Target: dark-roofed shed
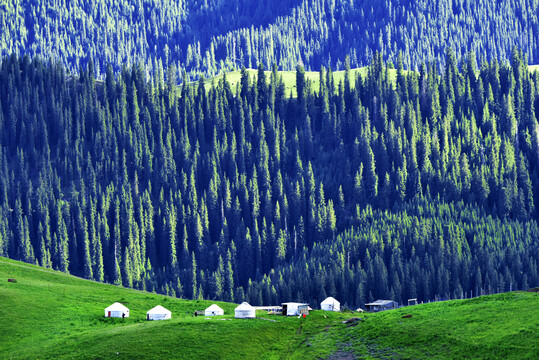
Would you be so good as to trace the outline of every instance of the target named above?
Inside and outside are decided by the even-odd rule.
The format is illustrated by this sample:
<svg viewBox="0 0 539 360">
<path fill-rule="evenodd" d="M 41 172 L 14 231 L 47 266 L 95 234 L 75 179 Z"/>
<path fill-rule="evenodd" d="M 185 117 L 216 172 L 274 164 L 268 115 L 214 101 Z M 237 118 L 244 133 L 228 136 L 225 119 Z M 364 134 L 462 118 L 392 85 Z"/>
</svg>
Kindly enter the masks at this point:
<svg viewBox="0 0 539 360">
<path fill-rule="evenodd" d="M 375 312 L 393 309 L 398 308 L 398 303 L 392 300 L 377 300 L 377 301 L 370 303 L 365 304 L 367 311 L 371 312 Z"/>
</svg>

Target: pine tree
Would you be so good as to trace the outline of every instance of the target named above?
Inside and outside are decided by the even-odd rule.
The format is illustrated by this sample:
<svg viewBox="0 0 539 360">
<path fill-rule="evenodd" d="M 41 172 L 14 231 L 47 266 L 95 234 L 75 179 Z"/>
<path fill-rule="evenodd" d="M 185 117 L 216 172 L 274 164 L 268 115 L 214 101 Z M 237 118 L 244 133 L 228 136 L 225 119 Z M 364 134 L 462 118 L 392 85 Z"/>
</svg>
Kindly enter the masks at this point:
<svg viewBox="0 0 539 360">
<path fill-rule="evenodd" d="M 88 225 L 86 220 L 84 220 L 83 223 L 83 254 L 84 252 L 83 259 L 83 269 L 84 277 L 88 279 L 93 279 L 93 273 L 91 259 L 90 251 L 89 236 L 87 226 Z"/>
<path fill-rule="evenodd" d="M 225 274 L 224 299 L 226 301 L 232 301 L 234 298 L 234 275 L 232 267 L 232 257 L 230 249 L 227 251 L 226 258 Z"/>
<path fill-rule="evenodd" d="M 198 291 L 197 282 L 197 264 L 194 253 L 191 254 L 192 259 L 190 269 L 190 292 L 191 294 L 190 298 L 194 300 L 197 299 L 197 289 Z"/>
</svg>

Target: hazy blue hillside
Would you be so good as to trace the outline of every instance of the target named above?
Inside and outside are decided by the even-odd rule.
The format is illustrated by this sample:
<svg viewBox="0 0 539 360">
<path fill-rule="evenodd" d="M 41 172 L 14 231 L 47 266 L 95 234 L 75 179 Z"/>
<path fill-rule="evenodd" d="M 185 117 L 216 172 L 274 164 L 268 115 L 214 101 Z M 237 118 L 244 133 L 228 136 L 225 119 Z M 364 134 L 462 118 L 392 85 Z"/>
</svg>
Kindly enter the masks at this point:
<svg viewBox="0 0 539 360">
<path fill-rule="evenodd" d="M 269 67 L 274 62 L 283 70 L 293 70 L 298 63 L 303 63 L 306 69 L 318 71 L 321 65 L 343 69 L 345 57 L 349 55 L 352 67 L 368 65 L 376 50 L 383 52 L 385 59 L 396 62 L 398 52 L 402 50 L 405 67 L 415 69 L 422 63 L 435 60 L 442 61 L 447 47 L 454 49 L 459 60 L 472 50 L 482 59 L 500 61 L 509 59 L 512 48 L 516 46 L 528 55 L 528 64 L 539 61 L 538 0 L 469 1 L 465 0 L 417 1 L 389 0 L 385 1 L 285 0 L 278 1 L 222 0 L 120 0 L 72 1 L 60 0 L 0 1 L 0 54 L 14 53 L 45 57 L 60 62 L 75 72 L 91 57 L 95 62 L 98 74 L 104 74 L 107 64 L 112 64 L 116 71 L 126 64 L 142 63 L 146 71 L 155 72 L 160 68 L 181 67 L 195 77 L 200 73 L 212 74 L 224 68 L 256 67 L 259 62 Z"/>
</svg>

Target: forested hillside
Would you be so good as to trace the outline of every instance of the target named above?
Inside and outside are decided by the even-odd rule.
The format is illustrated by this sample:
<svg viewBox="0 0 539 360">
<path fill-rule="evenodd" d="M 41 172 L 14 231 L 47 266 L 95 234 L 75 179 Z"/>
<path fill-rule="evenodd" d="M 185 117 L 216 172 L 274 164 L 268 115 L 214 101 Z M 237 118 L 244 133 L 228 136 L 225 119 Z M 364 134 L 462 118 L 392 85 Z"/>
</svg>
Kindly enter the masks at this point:
<svg viewBox="0 0 539 360">
<path fill-rule="evenodd" d="M 468 0 L 413 1 L 395 0 L 377 1 L 355 0 L 338 1 L 332 0 L 256 0 L 96 0 L 92 1 L 72 0 L 1 0 L 0 5 L 0 55 L 25 54 L 58 60 L 75 73 L 93 57 L 97 75 L 104 75 L 107 64 L 112 64 L 115 72 L 125 64 L 144 64 L 144 71 L 154 74 L 170 66 L 185 69 L 193 79 L 200 73 L 213 74 L 223 69 L 255 67 L 262 62 L 267 68 L 276 62 L 281 70 L 293 70 L 301 61 L 307 69 L 318 71 L 321 65 L 343 69 L 345 56 L 350 56 L 351 67 L 368 65 L 375 52 L 382 52 L 386 60 L 396 62 L 398 52 L 403 51 L 405 68 L 416 69 L 423 62 L 435 60 L 442 65 L 446 47 L 454 48 L 458 60 L 471 51 L 488 60 L 509 60 L 513 46 L 517 46 L 526 53 L 530 64 L 539 62 L 539 2 L 535 0 L 472 1 Z"/>
<path fill-rule="evenodd" d="M 530 73 L 521 53 L 513 51 L 510 65 L 501 65 L 494 61 L 477 69 L 472 55 L 458 68 L 453 52 L 447 51 L 446 66 L 440 76 L 434 63 L 415 72 L 404 72 L 398 60 L 396 80 L 390 80 L 381 56 L 376 53 L 365 77 L 352 78 L 348 69 L 343 82 L 335 83 L 331 70 L 321 70 L 317 89 L 306 79 L 302 66 L 296 73 L 297 98 L 286 94 L 276 66 L 267 78 L 260 64 L 256 82 L 244 72 L 235 96 L 224 78 L 207 91 L 202 77 L 198 84 L 176 87 L 175 74 L 147 79 L 141 66 L 123 70 L 116 78 L 109 66 L 105 81 L 95 81 L 93 62 L 77 76 L 68 76 L 62 66 L 14 56 L 3 59 L 0 71 L 0 254 L 92 279 L 186 297 L 244 301 L 265 304 L 294 300 L 315 301 L 331 294 L 350 307 L 378 297 L 431 299 L 472 293 L 523 288 L 538 283 L 539 229 L 536 222 L 539 193 L 539 72 Z"/>
</svg>

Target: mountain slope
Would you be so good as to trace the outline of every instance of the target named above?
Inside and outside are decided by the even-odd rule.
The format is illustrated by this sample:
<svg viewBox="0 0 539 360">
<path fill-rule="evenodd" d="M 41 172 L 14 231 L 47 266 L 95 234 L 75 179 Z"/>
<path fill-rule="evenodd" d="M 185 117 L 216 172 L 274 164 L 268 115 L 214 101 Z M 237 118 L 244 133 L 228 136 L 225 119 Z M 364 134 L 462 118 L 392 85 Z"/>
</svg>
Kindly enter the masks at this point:
<svg viewBox="0 0 539 360">
<path fill-rule="evenodd" d="M 269 67 L 274 61 L 283 70 L 293 70 L 298 63 L 303 63 L 307 69 L 318 71 L 320 64 L 342 70 L 345 56 L 349 56 L 353 67 L 367 65 L 376 51 L 382 51 L 388 60 L 396 61 L 398 52 L 402 50 L 407 68 L 414 69 L 422 63 L 434 60 L 443 61 L 446 48 L 452 47 L 460 60 L 470 50 L 487 59 L 509 60 L 512 48 L 516 46 L 528 54 L 531 64 L 539 60 L 538 0 L 468 1 L 441 0 L 434 3 L 428 0 L 414 1 L 391 0 L 385 1 L 283 0 L 279 1 L 213 0 L 157 0 L 119 1 L 101 0 L 92 2 L 58 0 L 0 1 L 0 18 L 3 30 L 0 34 L 0 54 L 26 54 L 59 61 L 75 72 L 92 57 L 103 75 L 109 62 L 117 71 L 125 64 L 143 63 L 149 72 L 171 66 L 184 68 L 195 77 L 200 71 L 212 75 L 225 68 L 254 67 L 260 62 Z"/>
<path fill-rule="evenodd" d="M 110 68 L 105 81 L 96 83 L 91 65 L 77 77 L 67 75 L 62 67 L 15 56 L 2 60 L 0 79 L 0 254 L 91 279 L 193 299 L 204 298 L 239 302 L 245 299 L 256 305 L 290 300 L 318 302 L 332 295 L 351 308 L 376 298 L 389 296 L 400 302 L 416 296 L 422 300 L 527 288 L 538 284 L 539 232 L 536 219 L 539 197 L 539 112 L 539 73 L 530 74 L 520 52 L 515 52 L 511 65 L 488 64 L 476 70 L 472 57 L 460 70 L 449 53 L 447 69 L 441 77 L 431 65 L 418 73 L 386 68 L 378 55 L 367 69 L 338 73 L 344 81 L 321 70 L 317 90 L 308 80 L 314 73 L 263 72 L 254 80 L 247 69 L 239 79 L 239 95 L 221 80 L 208 90 L 204 82 L 178 88 L 171 79 L 146 78 L 142 66 L 123 71 L 117 79 Z M 292 91 L 295 82 L 297 96 L 289 96 Z"/>
</svg>

